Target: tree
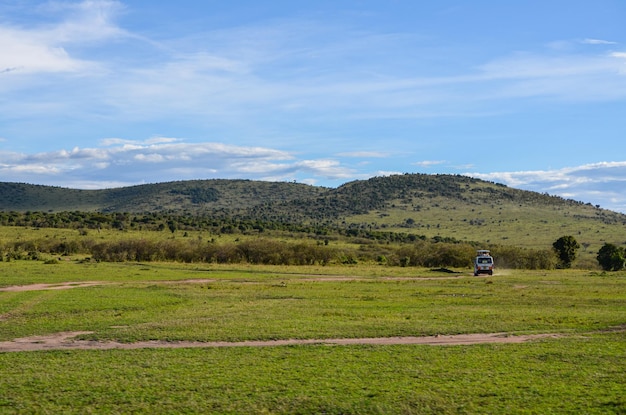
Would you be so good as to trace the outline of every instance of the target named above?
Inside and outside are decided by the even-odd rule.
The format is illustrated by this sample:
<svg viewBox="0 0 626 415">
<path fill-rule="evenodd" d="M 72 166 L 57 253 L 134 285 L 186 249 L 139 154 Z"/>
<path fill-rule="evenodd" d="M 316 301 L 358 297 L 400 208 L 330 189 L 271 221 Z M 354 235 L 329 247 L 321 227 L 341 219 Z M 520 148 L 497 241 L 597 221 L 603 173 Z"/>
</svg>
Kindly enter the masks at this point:
<svg viewBox="0 0 626 415">
<path fill-rule="evenodd" d="M 553 243 L 553 247 L 558 257 L 559 261 L 559 265 L 563 268 L 570 268 L 577 255 L 577 251 L 580 247 L 579 243 L 576 240 L 573 236 L 563 236 Z"/>
<path fill-rule="evenodd" d="M 616 271 L 620 270 L 624 268 L 626 263 L 626 253 L 623 248 L 621 248 L 609 243 L 605 243 L 600 249 L 598 253 L 597 258 L 599 264 L 603 270 L 608 271 Z"/>
<path fill-rule="evenodd" d="M 176 223 L 172 220 L 171 220 L 169 221 L 168 222 L 168 227 L 172 234 L 173 233 L 177 230 L 177 228 Z"/>
</svg>

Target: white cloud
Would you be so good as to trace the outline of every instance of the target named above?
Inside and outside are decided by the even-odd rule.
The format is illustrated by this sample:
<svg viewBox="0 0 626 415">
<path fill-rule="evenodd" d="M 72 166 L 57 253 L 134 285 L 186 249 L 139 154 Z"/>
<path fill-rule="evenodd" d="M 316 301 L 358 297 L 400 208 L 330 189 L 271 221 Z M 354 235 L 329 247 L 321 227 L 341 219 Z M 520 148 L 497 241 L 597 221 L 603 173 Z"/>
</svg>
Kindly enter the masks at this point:
<svg viewBox="0 0 626 415">
<path fill-rule="evenodd" d="M 546 193 L 580 201 L 590 202 L 594 204 L 598 204 L 605 208 L 626 213 L 626 195 L 622 191 L 626 186 L 626 161 L 620 162 L 601 162 L 566 168 L 549 170 L 481 173 L 463 173 L 469 176 L 505 184 L 515 188 Z"/>
<path fill-rule="evenodd" d="M 41 13 L 63 12 L 61 20 L 47 24 L 43 24 L 36 26 L 14 26 L 4 25 L 0 26 L 0 73 L 12 74 L 61 73 L 65 72 L 74 73 L 79 72 L 86 73 L 95 71 L 100 65 L 91 60 L 73 56 L 67 49 L 68 45 L 89 43 L 102 41 L 117 37 L 132 36 L 117 26 L 112 21 L 114 17 L 123 7 L 119 2 L 90 0 L 77 3 L 61 2 L 48 2 L 38 8 Z"/>
<path fill-rule="evenodd" d="M 302 169 L 303 171 L 317 175 L 322 174 L 332 180 L 343 179 L 343 180 L 348 179 L 354 176 L 355 172 L 350 169 L 341 166 L 339 162 L 335 160 L 329 160 L 324 159 L 320 160 L 304 160 L 296 163 L 295 166 L 298 169 Z"/>
<path fill-rule="evenodd" d="M 16 74 L 46 72 L 76 72 L 85 70 L 92 66 L 90 62 L 69 56 L 66 49 L 57 44 L 43 40 L 29 31 L 0 28 L 0 70 L 7 75 Z"/>
<path fill-rule="evenodd" d="M 0 152 L 0 175 L 4 181 L 10 181 L 60 185 L 68 187 L 81 186 L 86 183 L 91 188 L 98 187 L 97 183 L 102 183 L 101 187 L 114 183 L 129 185 L 145 182 L 209 178 L 245 178 L 267 180 L 293 180 L 297 178 L 313 183 L 317 180 L 338 180 L 352 177 L 354 171 L 342 166 L 338 161 L 325 159 L 319 160 L 298 160 L 291 153 L 266 147 L 246 147 L 213 142 L 190 143 L 170 138 L 154 138 L 138 141 L 122 139 L 103 139 L 102 147 L 65 149 L 33 154 L 24 154 L 12 152 Z"/>
<path fill-rule="evenodd" d="M 158 163 L 162 162 L 166 160 L 162 155 L 158 154 L 138 154 L 134 156 L 134 159 L 140 162 Z"/>
<path fill-rule="evenodd" d="M 600 39 L 587 38 L 581 41 L 585 44 L 598 45 L 612 45 L 617 44 L 617 42 L 604 40 Z"/>
<path fill-rule="evenodd" d="M 404 174 L 403 172 L 395 171 L 383 170 L 379 170 L 372 175 L 375 177 L 382 177 L 389 176 L 400 175 Z"/>
</svg>

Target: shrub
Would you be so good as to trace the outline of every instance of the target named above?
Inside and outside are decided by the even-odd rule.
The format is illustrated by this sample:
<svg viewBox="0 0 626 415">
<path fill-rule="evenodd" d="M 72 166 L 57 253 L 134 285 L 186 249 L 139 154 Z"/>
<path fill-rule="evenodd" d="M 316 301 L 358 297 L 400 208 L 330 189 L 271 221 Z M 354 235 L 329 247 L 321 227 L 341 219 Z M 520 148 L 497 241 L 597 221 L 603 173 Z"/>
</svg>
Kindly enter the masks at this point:
<svg viewBox="0 0 626 415">
<path fill-rule="evenodd" d="M 621 270 L 625 267 L 626 261 L 626 253 L 624 249 L 617 246 L 609 243 L 605 243 L 600 249 L 597 256 L 598 262 L 604 271 L 617 271 Z"/>
</svg>

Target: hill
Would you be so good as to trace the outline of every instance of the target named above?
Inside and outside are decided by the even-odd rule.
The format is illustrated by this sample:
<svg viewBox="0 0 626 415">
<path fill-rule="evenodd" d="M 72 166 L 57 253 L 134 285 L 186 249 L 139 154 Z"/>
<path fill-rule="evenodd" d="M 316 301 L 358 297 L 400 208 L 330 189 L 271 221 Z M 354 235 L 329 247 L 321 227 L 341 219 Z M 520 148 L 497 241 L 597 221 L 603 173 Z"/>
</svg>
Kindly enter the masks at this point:
<svg viewBox="0 0 626 415">
<path fill-rule="evenodd" d="M 0 183 L 0 211 L 30 211 L 53 212 L 68 211 L 161 213 L 300 224 L 346 228 L 355 237 L 376 232 L 396 232 L 480 242 L 487 245 L 500 244 L 545 248 L 562 235 L 574 235 L 591 257 L 605 241 L 622 245 L 626 240 L 626 215 L 583 203 L 554 196 L 511 188 L 503 185 L 457 175 L 404 174 L 349 182 L 337 188 L 327 188 L 295 183 L 240 180 L 200 180 L 171 182 L 101 190 L 83 190 L 15 183 Z"/>
<path fill-rule="evenodd" d="M 246 212 L 257 205 L 296 199 L 308 199 L 327 191 L 323 188 L 291 183 L 279 183 L 243 180 L 193 180 L 140 185 L 118 188 L 98 190 L 80 190 L 49 186 L 0 182 L 0 211 L 44 211 L 48 212 L 71 211 L 124 212 L 168 212 L 182 214 L 212 214 L 220 212 L 230 215 Z"/>
</svg>

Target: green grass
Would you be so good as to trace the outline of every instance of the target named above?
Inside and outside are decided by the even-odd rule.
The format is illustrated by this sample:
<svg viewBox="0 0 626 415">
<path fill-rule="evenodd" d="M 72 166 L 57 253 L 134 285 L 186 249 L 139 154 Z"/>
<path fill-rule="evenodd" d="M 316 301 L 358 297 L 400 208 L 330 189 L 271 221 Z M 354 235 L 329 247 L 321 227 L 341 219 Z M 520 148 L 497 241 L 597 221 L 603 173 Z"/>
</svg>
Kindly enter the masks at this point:
<svg viewBox="0 0 626 415">
<path fill-rule="evenodd" d="M 447 274 L 417 269 L 379 267 L 235 267 L 189 264 L 82 263 L 71 261 L 50 265 L 35 261 L 0 262 L 1 286 L 72 281 L 104 281 L 105 285 L 65 290 L 0 292 L 0 341 L 67 331 L 93 331 L 82 338 L 128 342 L 143 340 L 241 340 L 266 339 L 412 336 L 439 334 L 505 332 L 514 334 L 561 333 L 563 337 L 520 344 L 487 344 L 471 346 L 298 346 L 189 349 L 81 350 L 0 353 L 0 413 L 274 413 L 329 414 L 620 413 L 626 413 L 626 344 L 623 329 L 626 318 L 626 273 L 603 273 L 577 270 L 561 271 L 510 271 L 488 278 L 476 278 L 467 273 Z"/>
<path fill-rule="evenodd" d="M 3 375 L 0 379 L 0 413 L 28 413 L 186 413 L 369 414 L 521 414 L 554 413 L 617 414 L 626 411 L 625 387 L 626 381 L 626 345 L 621 334 L 605 334 L 521 344 L 436 347 L 426 346 L 302 346 L 255 348 L 46 352 L 0 354 Z"/>
<path fill-rule="evenodd" d="M 71 330 L 96 332 L 88 338 L 130 341 L 159 339 L 170 340 L 243 340 L 295 338 L 376 337 L 491 332 L 567 332 L 596 330 L 626 322 L 626 280 L 618 274 L 602 274 L 578 271 L 533 273 L 517 272 L 510 275 L 485 279 L 470 277 L 447 279 L 442 276 L 435 279 L 393 277 L 393 269 L 387 268 L 389 277 L 371 276 L 346 281 L 341 276 L 320 281 L 318 275 L 279 271 L 278 267 L 250 271 L 171 264 L 69 264 L 49 265 L 24 261 L 1 264 L 7 270 L 26 266 L 32 282 L 99 280 L 111 283 L 100 286 L 49 291 L 4 292 L 0 298 L 0 313 L 10 317 L 0 321 L 0 341 L 30 335 Z M 198 283 L 187 283 L 186 279 L 209 279 Z M 162 281 L 180 281 L 163 285 Z"/>
</svg>

